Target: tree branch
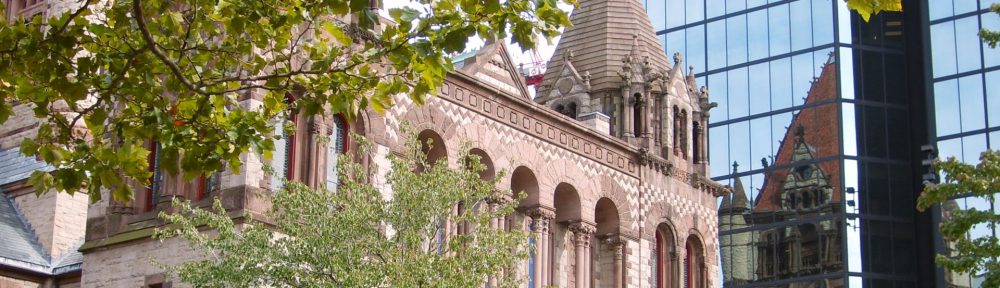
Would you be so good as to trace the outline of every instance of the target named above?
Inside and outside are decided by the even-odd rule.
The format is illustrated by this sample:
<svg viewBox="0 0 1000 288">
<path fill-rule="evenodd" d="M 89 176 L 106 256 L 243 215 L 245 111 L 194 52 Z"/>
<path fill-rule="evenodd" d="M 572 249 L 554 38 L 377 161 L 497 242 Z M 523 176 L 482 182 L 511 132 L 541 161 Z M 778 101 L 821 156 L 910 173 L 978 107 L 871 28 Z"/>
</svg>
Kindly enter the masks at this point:
<svg viewBox="0 0 1000 288">
<path fill-rule="evenodd" d="M 176 63 L 172 62 L 158 47 L 155 41 L 152 37 L 146 25 L 143 12 L 141 6 L 141 0 L 133 0 L 133 13 L 140 31 L 143 39 L 146 43 L 146 48 L 150 50 L 160 61 L 164 63 L 179 81 L 187 88 L 196 93 L 208 96 L 210 93 L 197 87 L 188 79 L 183 74 L 183 73 Z"/>
</svg>

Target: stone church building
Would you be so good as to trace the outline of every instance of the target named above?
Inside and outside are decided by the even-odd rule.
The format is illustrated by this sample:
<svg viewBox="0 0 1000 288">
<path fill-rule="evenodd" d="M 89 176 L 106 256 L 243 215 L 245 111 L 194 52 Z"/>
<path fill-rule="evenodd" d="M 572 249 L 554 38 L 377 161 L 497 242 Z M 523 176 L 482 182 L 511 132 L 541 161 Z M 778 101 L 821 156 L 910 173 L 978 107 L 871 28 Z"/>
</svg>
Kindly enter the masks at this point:
<svg viewBox="0 0 1000 288">
<path fill-rule="evenodd" d="M 84 193 L 70 195 L 50 193 L 37 197 L 27 192 L 25 170 L 48 169 L 45 165 L 16 153 L 20 139 L 31 136 L 38 124 L 26 105 L 15 106 L 16 115 L 0 128 L 0 176 L 0 281 L 0 287 L 160 287 L 183 286 L 150 262 L 151 258 L 167 265 L 182 263 L 195 255 L 180 238 L 161 241 L 149 238 L 155 228 L 163 224 L 155 215 L 169 206 L 170 200 L 179 196 L 205 206 L 218 197 L 234 215 L 260 215 L 269 207 L 266 196 L 283 178 L 317 186 L 327 180 L 336 157 L 352 157 L 382 176 L 389 165 L 385 156 L 403 151 L 404 136 L 399 127 L 405 121 L 421 140 L 434 140 L 427 152 L 431 160 L 444 159 L 457 169 L 463 143 L 472 143 L 471 153 L 481 157 L 489 172 L 507 170 L 498 187 L 527 194 L 512 221 L 494 224 L 534 231 L 536 251 L 520 273 L 529 287 L 719 287 L 717 199 L 732 190 L 709 179 L 706 129 L 711 108 L 706 88 L 699 88 L 680 54 L 667 57 L 639 0 L 583 0 L 572 14 L 573 27 L 566 29 L 534 98 L 503 43 L 490 42 L 478 50 L 453 57 L 456 66 L 434 98 L 419 106 L 401 94 L 384 114 L 367 111 L 351 122 L 339 117 L 292 119 L 298 133 L 282 136 L 272 163 L 275 177 L 264 173 L 260 155 L 244 154 L 241 171 L 226 171 L 190 182 L 157 172 L 152 185 L 139 190 L 131 204 L 105 200 L 88 206 Z M 357 155 L 346 133 L 351 131 L 367 138 L 374 146 L 372 156 Z M 240 99 L 246 108 L 260 105 L 260 99 L 250 95 Z M 31 0 L 32 5 L 48 5 L 43 1 Z M 329 136 L 329 144 L 317 140 Z"/>
</svg>

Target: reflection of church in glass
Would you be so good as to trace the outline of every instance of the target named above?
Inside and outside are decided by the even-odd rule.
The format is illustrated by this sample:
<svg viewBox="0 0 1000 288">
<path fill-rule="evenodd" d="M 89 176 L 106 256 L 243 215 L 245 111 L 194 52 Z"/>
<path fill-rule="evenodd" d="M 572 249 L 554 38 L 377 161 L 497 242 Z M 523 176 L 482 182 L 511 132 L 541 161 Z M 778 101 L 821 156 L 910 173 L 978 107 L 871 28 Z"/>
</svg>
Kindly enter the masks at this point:
<svg viewBox="0 0 1000 288">
<path fill-rule="evenodd" d="M 842 227 L 843 203 L 839 187 L 841 182 L 839 161 L 823 159 L 839 152 L 838 106 L 818 104 L 836 98 L 836 66 L 831 60 L 823 68 L 808 94 L 804 105 L 817 104 L 812 108 L 803 109 L 794 116 L 771 164 L 766 165 L 762 187 L 753 202 L 749 201 L 743 182 L 737 177 L 734 182 L 735 193 L 724 198 L 719 210 L 720 240 L 724 286 L 735 287 L 752 283 L 775 283 L 766 287 L 844 287 L 842 241 L 844 234 Z M 734 175 L 738 165 L 734 163 Z"/>
</svg>

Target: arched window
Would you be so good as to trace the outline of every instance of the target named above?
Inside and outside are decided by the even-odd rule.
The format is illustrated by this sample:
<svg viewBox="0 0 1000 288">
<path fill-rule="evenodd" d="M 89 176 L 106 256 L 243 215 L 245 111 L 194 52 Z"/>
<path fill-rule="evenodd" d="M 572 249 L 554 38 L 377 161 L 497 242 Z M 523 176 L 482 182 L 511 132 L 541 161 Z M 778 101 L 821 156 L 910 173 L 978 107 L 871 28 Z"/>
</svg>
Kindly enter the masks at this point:
<svg viewBox="0 0 1000 288">
<path fill-rule="evenodd" d="M 576 119 L 577 115 L 577 104 L 575 103 L 571 103 L 567 106 L 565 115 L 566 115 L 571 118 Z"/>
<path fill-rule="evenodd" d="M 633 133 L 637 136 L 643 135 L 643 127 L 642 108 L 640 103 L 642 95 L 637 93 L 632 96 L 635 101 L 633 108 L 633 115 L 632 119 L 633 123 Z"/>
<path fill-rule="evenodd" d="M 805 208 L 811 208 L 814 206 L 813 199 L 811 193 L 811 191 L 803 191 L 802 196 L 802 207 Z"/>
<path fill-rule="evenodd" d="M 348 125 L 345 119 L 339 115 L 333 117 L 331 132 L 328 145 L 326 167 L 326 185 L 328 189 L 336 191 L 339 181 L 337 167 L 339 157 L 347 151 L 348 138 Z"/>
<path fill-rule="evenodd" d="M 680 125 L 677 126 L 680 130 L 680 144 L 679 144 L 681 151 L 681 155 L 684 159 L 688 159 L 688 151 L 687 147 L 688 139 L 688 134 L 686 129 L 687 127 L 687 118 L 688 116 L 686 110 L 682 109 L 680 117 Z"/>
<path fill-rule="evenodd" d="M 220 187 L 220 180 L 221 176 L 220 173 L 217 172 L 207 176 L 203 174 L 198 179 L 197 185 L 195 193 L 193 200 L 201 200 L 206 198 L 210 193 L 219 189 Z"/>
<path fill-rule="evenodd" d="M 665 224 L 660 224 L 655 231 L 655 244 L 653 254 L 655 258 L 653 272 L 654 270 L 654 279 L 655 283 L 654 287 L 659 288 L 671 288 L 675 287 L 676 279 L 674 272 L 677 267 L 674 247 L 674 236 L 671 229 Z"/>
<path fill-rule="evenodd" d="M 815 225 L 807 223 L 808 224 L 803 224 L 798 227 L 801 236 L 800 249 L 802 264 L 802 269 L 810 269 L 819 267 L 820 255 L 820 238 L 818 235 L 817 230 Z"/>
<path fill-rule="evenodd" d="M 275 148 L 272 155 L 272 159 L 270 164 L 274 172 L 271 176 L 271 188 L 282 188 L 285 180 L 289 180 L 293 179 L 295 163 L 296 138 L 295 135 L 289 134 L 284 131 L 284 127 L 289 124 L 295 128 L 297 125 L 297 117 L 294 115 L 287 117 L 282 116 L 276 119 L 276 124 L 274 132 L 275 136 L 274 144 Z"/>
<path fill-rule="evenodd" d="M 685 287 L 692 288 L 701 288 L 705 286 L 704 275 L 705 270 L 703 251 L 702 247 L 698 238 L 693 235 L 688 237 L 685 246 L 685 257 L 684 261 L 685 269 L 685 275 L 684 279 L 685 283 Z"/>
<path fill-rule="evenodd" d="M 157 200 L 161 193 L 163 181 L 163 174 L 160 168 L 160 146 L 158 142 L 150 141 L 146 148 L 150 151 L 147 158 L 148 164 L 148 171 L 152 172 L 152 176 L 149 180 L 149 184 L 146 188 L 144 195 L 142 211 L 146 212 L 154 210 Z"/>
<path fill-rule="evenodd" d="M 701 126 L 699 122 L 694 121 L 692 128 L 692 151 L 693 151 L 692 155 L 694 163 L 701 163 L 702 159 L 703 159 L 702 154 L 704 152 L 701 146 L 702 144 L 702 140 L 703 134 L 702 136 Z"/>
<path fill-rule="evenodd" d="M 692 288 L 693 282 L 693 276 L 694 272 L 692 268 L 693 260 L 692 258 L 693 254 L 691 244 L 687 243 L 685 247 L 685 255 L 684 264 L 685 268 L 684 277 L 684 287 L 688 288 Z"/>
<path fill-rule="evenodd" d="M 680 131 L 684 128 L 681 128 L 680 109 L 675 105 L 672 110 L 673 114 L 672 144 L 674 148 L 673 152 L 675 156 L 679 156 L 681 152 L 680 153 L 681 148 L 680 143 Z"/>
</svg>

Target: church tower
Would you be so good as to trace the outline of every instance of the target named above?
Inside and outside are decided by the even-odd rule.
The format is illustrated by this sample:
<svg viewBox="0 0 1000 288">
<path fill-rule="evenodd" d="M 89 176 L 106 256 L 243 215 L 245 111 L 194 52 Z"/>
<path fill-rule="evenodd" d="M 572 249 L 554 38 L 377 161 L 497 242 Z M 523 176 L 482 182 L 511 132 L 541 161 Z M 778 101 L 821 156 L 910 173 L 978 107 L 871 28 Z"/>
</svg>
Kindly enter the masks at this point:
<svg viewBox="0 0 1000 288">
<path fill-rule="evenodd" d="M 728 234 L 720 236 L 721 256 L 723 273 L 723 286 L 746 284 L 754 280 L 756 260 L 755 254 L 756 250 L 753 233 L 749 231 L 741 233 Z M 749 217 L 750 207 L 748 198 L 742 182 L 738 176 L 733 183 L 734 192 L 724 197 L 718 211 L 719 217 L 719 226 L 721 231 L 729 231 L 748 228 L 750 227 L 746 218 Z M 737 173 L 738 164 L 733 162 L 733 174 Z"/>
<path fill-rule="evenodd" d="M 547 67 L 543 82 L 538 88 L 536 101 L 568 117 L 579 120 L 596 129 L 644 149 L 655 155 L 678 162 L 685 162 L 704 175 L 707 162 L 706 126 L 709 111 L 715 104 L 709 103 L 707 88 L 697 88 L 693 76 L 693 67 L 684 70 L 682 55 L 674 54 L 672 62 L 668 59 L 640 2 L 636 0 L 583 0 L 570 17 L 575 26 L 566 29 Z"/>
</svg>

